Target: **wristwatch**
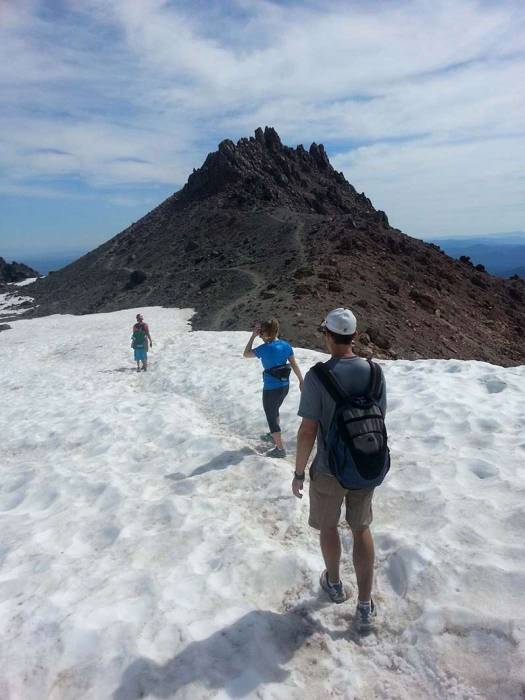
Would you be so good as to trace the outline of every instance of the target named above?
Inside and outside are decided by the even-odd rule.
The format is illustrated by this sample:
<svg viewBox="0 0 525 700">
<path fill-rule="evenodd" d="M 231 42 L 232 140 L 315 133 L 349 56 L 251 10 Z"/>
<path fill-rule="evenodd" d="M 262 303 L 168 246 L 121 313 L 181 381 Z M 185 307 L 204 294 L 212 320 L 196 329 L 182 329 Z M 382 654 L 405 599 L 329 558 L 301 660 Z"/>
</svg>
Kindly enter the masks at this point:
<svg viewBox="0 0 525 700">
<path fill-rule="evenodd" d="M 299 481 L 304 481 L 305 479 L 305 475 L 304 471 L 300 476 L 295 470 L 294 473 L 294 478 Z"/>
</svg>

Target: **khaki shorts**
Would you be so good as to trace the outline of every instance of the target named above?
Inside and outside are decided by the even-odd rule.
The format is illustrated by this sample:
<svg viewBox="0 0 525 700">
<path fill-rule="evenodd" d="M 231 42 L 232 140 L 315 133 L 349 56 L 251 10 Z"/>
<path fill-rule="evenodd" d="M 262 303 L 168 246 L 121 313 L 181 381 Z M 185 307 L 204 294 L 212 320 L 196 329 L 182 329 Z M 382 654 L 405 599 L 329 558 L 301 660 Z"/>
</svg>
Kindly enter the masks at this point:
<svg viewBox="0 0 525 700">
<path fill-rule="evenodd" d="M 341 516 L 341 507 L 344 500 L 346 507 L 345 518 L 352 530 L 364 529 L 370 525 L 373 519 L 372 504 L 374 489 L 353 490 L 347 491 L 339 483 L 336 478 L 325 474 L 318 474 L 310 483 L 309 491 L 310 503 L 309 525 L 318 530 L 330 527 L 337 527 Z"/>
</svg>

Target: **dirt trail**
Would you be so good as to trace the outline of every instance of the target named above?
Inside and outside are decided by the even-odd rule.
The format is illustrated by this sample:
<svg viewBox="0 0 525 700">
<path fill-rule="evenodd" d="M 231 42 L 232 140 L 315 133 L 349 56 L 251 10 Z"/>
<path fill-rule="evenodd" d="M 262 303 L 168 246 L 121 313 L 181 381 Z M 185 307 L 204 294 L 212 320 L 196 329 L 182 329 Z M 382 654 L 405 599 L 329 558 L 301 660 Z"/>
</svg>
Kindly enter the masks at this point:
<svg viewBox="0 0 525 700">
<path fill-rule="evenodd" d="M 252 270 L 242 268 L 237 266 L 238 267 L 222 268 L 219 269 L 230 271 L 235 271 L 248 277 L 253 284 L 254 285 L 248 288 L 245 294 L 224 305 L 215 312 L 210 318 L 212 325 L 218 329 L 222 328 L 222 323 L 227 319 L 233 309 L 250 295 L 257 295 L 265 281 L 264 276 Z"/>
<path fill-rule="evenodd" d="M 219 329 L 223 328 L 223 324 L 232 314 L 235 308 L 242 302 L 255 301 L 259 300 L 259 294 L 263 287 L 267 282 L 265 275 L 248 268 L 252 264 L 247 262 L 246 266 L 219 267 L 217 271 L 237 272 L 247 276 L 251 285 L 247 288 L 246 292 L 230 302 L 222 306 L 213 314 L 209 318 L 211 323 L 214 328 Z M 295 224 L 291 234 L 295 243 L 297 266 L 303 266 L 306 262 L 306 258 L 303 239 L 304 227 L 304 222 L 301 221 Z M 272 219 L 282 224 L 289 224 L 290 222 L 272 215 Z"/>
</svg>

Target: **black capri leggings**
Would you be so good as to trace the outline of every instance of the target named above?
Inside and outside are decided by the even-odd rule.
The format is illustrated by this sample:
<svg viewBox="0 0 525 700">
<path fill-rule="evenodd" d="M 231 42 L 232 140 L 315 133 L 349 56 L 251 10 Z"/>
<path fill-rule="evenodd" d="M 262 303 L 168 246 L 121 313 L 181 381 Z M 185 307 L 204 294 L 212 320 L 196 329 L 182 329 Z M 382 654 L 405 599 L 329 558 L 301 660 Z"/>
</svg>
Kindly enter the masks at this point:
<svg viewBox="0 0 525 700">
<path fill-rule="evenodd" d="M 266 416 L 270 433 L 280 432 L 281 430 L 279 423 L 278 424 L 279 409 L 288 393 L 289 389 L 289 384 L 281 388 L 271 389 L 263 389 L 263 406 Z"/>
</svg>

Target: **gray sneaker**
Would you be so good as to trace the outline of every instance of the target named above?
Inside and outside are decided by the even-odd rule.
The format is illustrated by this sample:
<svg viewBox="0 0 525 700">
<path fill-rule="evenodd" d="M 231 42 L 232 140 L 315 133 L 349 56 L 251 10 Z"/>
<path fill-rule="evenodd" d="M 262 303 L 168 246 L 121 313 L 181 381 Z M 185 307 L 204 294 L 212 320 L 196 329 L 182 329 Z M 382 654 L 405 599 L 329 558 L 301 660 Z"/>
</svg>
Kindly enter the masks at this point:
<svg viewBox="0 0 525 700">
<path fill-rule="evenodd" d="M 274 442 L 273 438 L 271 434 L 272 433 L 267 433 L 259 436 L 261 441 L 273 444 Z"/>
<path fill-rule="evenodd" d="M 347 599 L 347 595 L 343 585 L 341 581 L 339 583 L 335 584 L 330 583 L 327 570 L 324 570 L 321 575 L 320 579 L 320 583 L 321 587 L 328 595 L 332 602 L 339 604 L 345 602 Z"/>
<path fill-rule="evenodd" d="M 361 634 L 365 634 L 370 632 L 376 628 L 377 609 L 375 604 L 372 600 L 369 605 L 357 602 L 356 611 L 354 619 L 354 624 L 357 630 Z"/>
<path fill-rule="evenodd" d="M 274 447 L 274 448 L 266 453 L 267 458 L 268 457 L 277 458 L 285 458 L 286 456 L 286 451 L 277 447 Z"/>
</svg>

